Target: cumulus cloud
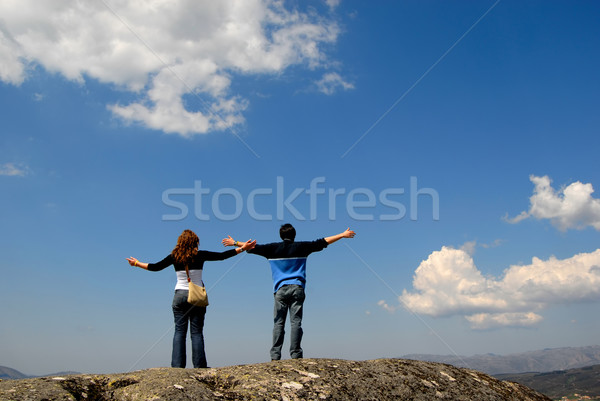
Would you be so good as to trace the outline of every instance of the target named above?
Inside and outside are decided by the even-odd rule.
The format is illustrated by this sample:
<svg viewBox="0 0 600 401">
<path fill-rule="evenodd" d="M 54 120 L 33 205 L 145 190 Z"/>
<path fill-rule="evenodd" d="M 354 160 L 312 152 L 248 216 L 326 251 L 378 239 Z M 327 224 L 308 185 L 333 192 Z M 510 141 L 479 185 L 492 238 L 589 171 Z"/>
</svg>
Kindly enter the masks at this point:
<svg viewBox="0 0 600 401">
<path fill-rule="evenodd" d="M 534 192 L 530 199 L 530 207 L 528 211 L 524 211 L 512 218 L 506 217 L 507 222 L 517 223 L 531 217 L 538 219 L 548 219 L 558 228 L 563 231 L 570 229 L 581 229 L 591 226 L 600 231 L 600 199 L 591 197 L 594 190 L 590 183 L 585 184 L 578 181 L 558 190 L 551 187 L 551 180 L 548 176 L 538 177 L 531 174 L 530 179 L 534 186 Z"/>
<path fill-rule="evenodd" d="M 23 177 L 29 174 L 29 167 L 25 165 L 21 164 L 9 163 L 4 164 L 0 165 L 0 176 L 14 176 Z"/>
<path fill-rule="evenodd" d="M 111 104 L 108 109 L 127 122 L 136 122 L 158 130 L 186 135 L 226 129 L 242 123 L 247 100 L 231 93 L 232 82 L 236 76 L 255 74 L 279 74 L 293 64 L 312 69 L 326 66 L 327 58 L 322 47 L 336 41 L 340 29 L 335 22 L 312 11 L 306 12 L 285 8 L 284 2 L 273 0 L 124 0 L 105 2 L 76 2 L 60 0 L 3 0 L 0 4 L 0 80 L 17 85 L 27 79 L 27 71 L 31 66 L 40 65 L 50 72 L 58 73 L 68 79 L 82 83 L 91 78 L 135 94 L 137 99 L 132 102 Z M 182 99 L 190 97 L 195 106 L 190 110 Z M 345 87 L 341 77 L 329 85 Z M 335 7 L 338 1 L 327 1 L 324 6 Z"/>
<path fill-rule="evenodd" d="M 399 300 L 402 305 L 413 312 L 437 317 L 457 315 L 464 316 L 475 329 L 485 329 L 504 326 L 532 326 L 543 319 L 539 312 L 550 305 L 600 300 L 600 249 L 590 253 L 582 253 L 569 258 L 560 260 L 554 257 L 544 260 L 534 257 L 529 265 L 514 265 L 505 270 L 503 277 L 499 278 L 485 276 L 476 266 L 471 256 L 466 250 L 444 247 L 434 252 L 418 266 L 414 274 L 412 291 L 404 290 Z M 383 308 L 389 310 L 389 306 L 380 304 Z"/>
</svg>

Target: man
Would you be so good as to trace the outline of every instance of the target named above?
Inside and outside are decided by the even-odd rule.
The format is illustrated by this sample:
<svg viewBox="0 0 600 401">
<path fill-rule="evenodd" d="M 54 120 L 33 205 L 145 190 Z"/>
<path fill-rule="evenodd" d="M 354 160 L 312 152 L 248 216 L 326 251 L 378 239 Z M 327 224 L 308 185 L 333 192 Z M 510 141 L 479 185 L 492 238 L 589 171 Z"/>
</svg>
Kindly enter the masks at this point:
<svg viewBox="0 0 600 401">
<path fill-rule="evenodd" d="M 283 224 L 280 228 L 280 235 L 282 242 L 258 245 L 247 252 L 266 257 L 269 261 L 272 271 L 274 298 L 274 315 L 273 344 L 270 352 L 272 360 L 280 360 L 282 347 L 284 339 L 284 328 L 288 310 L 290 314 L 291 335 L 290 356 L 294 359 L 303 357 L 303 351 L 301 345 L 303 331 L 301 326 L 303 313 L 303 304 L 305 299 L 306 269 L 306 259 L 311 253 L 320 251 L 342 238 L 351 238 L 355 237 L 355 232 L 349 229 L 336 235 L 311 241 L 295 242 L 296 231 L 291 224 Z M 239 243 L 230 236 L 222 240 L 223 246 L 237 246 Z"/>
</svg>

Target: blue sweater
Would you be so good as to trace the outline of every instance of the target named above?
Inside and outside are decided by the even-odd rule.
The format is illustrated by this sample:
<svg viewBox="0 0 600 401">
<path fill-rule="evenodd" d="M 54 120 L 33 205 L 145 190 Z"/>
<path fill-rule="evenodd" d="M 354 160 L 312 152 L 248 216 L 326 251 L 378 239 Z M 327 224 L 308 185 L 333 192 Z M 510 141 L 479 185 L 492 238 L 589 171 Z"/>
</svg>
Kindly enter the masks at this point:
<svg viewBox="0 0 600 401">
<path fill-rule="evenodd" d="M 308 255 L 314 252 L 318 252 L 327 247 L 327 242 L 323 238 L 313 241 L 309 241 L 295 242 L 287 239 L 282 242 L 260 245 L 256 245 L 254 249 L 247 251 L 251 253 L 268 258 L 272 272 L 273 284 L 273 291 L 275 292 L 284 285 L 295 284 L 305 287 L 306 279 L 306 260 Z"/>
</svg>

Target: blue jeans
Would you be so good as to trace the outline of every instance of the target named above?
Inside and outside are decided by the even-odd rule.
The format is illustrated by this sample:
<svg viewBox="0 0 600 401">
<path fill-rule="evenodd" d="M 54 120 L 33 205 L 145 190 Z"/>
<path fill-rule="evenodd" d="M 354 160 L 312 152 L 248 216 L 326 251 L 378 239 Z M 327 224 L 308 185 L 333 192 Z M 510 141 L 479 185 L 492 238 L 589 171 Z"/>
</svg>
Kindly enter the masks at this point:
<svg viewBox="0 0 600 401">
<path fill-rule="evenodd" d="M 284 336 L 285 332 L 284 327 L 288 311 L 289 309 L 290 315 L 291 337 L 290 341 L 290 356 L 294 359 L 303 357 L 303 351 L 301 347 L 301 342 L 303 333 L 301 325 L 302 324 L 303 306 L 305 298 L 305 293 L 303 287 L 298 285 L 283 285 L 274 295 L 274 314 L 273 345 L 270 352 L 272 360 L 281 360 L 281 350 L 284 340 Z"/>
<path fill-rule="evenodd" d="M 174 296 L 172 305 L 175 324 L 175 331 L 173 341 L 172 359 L 171 366 L 179 368 L 185 368 L 186 362 L 186 342 L 188 323 L 189 321 L 192 346 L 192 360 L 194 368 L 206 368 L 207 364 L 204 346 L 203 331 L 206 307 L 199 307 L 191 305 L 187 302 L 188 294 L 188 290 L 176 290 Z"/>
</svg>

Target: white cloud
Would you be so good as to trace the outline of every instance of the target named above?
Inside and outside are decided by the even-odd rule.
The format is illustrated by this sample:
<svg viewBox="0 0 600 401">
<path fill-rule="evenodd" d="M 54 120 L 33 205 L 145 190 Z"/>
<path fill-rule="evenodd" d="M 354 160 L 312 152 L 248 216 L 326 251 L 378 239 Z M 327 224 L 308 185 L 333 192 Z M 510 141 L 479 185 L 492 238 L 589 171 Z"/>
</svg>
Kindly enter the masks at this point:
<svg viewBox="0 0 600 401">
<path fill-rule="evenodd" d="M 470 322 L 473 328 L 481 329 L 502 326 L 528 326 L 538 323 L 542 318 L 537 312 L 551 305 L 587 301 L 600 301 L 600 249 L 590 253 L 582 253 L 566 259 L 560 260 L 554 257 L 544 260 L 534 257 L 529 265 L 514 265 L 505 270 L 503 278 L 485 277 L 476 266 L 472 258 L 466 250 L 443 247 L 440 251 L 435 251 L 419 265 L 414 274 L 412 292 L 404 290 L 399 300 L 402 305 L 413 312 L 433 316 L 443 316 L 462 315 Z"/>
<path fill-rule="evenodd" d="M 6 28 L 2 19 L 0 17 L 0 61 L 0 80 L 17 85 L 21 84 L 25 78 L 25 70 L 28 63 L 21 57 L 23 56 L 20 48 Z"/>
<path fill-rule="evenodd" d="M 490 248 L 494 248 L 499 246 L 505 241 L 501 239 L 497 239 L 490 243 L 486 244 L 484 243 L 480 244 L 480 246 L 487 249 Z"/>
<path fill-rule="evenodd" d="M 530 217 L 538 219 L 548 219 L 558 228 L 563 231 L 573 228 L 580 229 L 591 226 L 600 231 L 600 200 L 592 197 L 594 190 L 591 184 L 584 184 L 578 181 L 556 191 L 551 185 L 551 179 L 547 176 L 539 177 L 531 175 L 530 180 L 535 185 L 534 192 L 530 199 L 530 207 L 528 211 L 524 211 L 512 218 L 505 217 L 509 223 L 517 223 Z"/>
<path fill-rule="evenodd" d="M 341 0 L 325 0 L 326 4 L 332 9 L 337 7 L 341 2 Z"/>
<path fill-rule="evenodd" d="M 461 246 L 460 249 L 464 251 L 468 254 L 470 255 L 474 255 L 477 244 L 477 242 L 475 241 L 468 241 Z"/>
<path fill-rule="evenodd" d="M 345 81 L 338 73 L 326 73 L 320 80 L 316 82 L 317 89 L 321 92 L 328 95 L 334 94 L 338 89 L 349 90 L 354 89 L 354 85 Z"/>
<path fill-rule="evenodd" d="M 389 305 L 383 300 L 380 300 L 378 303 L 379 306 L 385 310 L 389 312 L 394 313 L 397 308 Z"/>
<path fill-rule="evenodd" d="M 481 330 L 499 328 L 509 326 L 516 326 L 523 327 L 534 326 L 542 320 L 542 316 L 532 312 L 526 312 L 522 313 L 516 312 L 518 313 L 497 313 L 493 314 L 485 313 L 480 313 L 465 317 L 471 324 L 472 328 Z"/>
<path fill-rule="evenodd" d="M 22 177 L 28 175 L 30 171 L 28 166 L 22 164 L 8 163 L 0 165 L 0 176 L 17 176 Z"/>
<path fill-rule="evenodd" d="M 155 129 L 187 135 L 225 129 L 241 123 L 247 100 L 230 93 L 232 80 L 238 75 L 259 74 L 280 74 L 291 65 L 301 65 L 311 69 L 326 66 L 327 58 L 321 47 L 337 40 L 339 29 L 336 23 L 313 12 L 307 13 L 286 9 L 281 1 L 273 0 L 127 0 L 104 2 L 76 2 L 61 0 L 3 0 L 0 5 L 0 80 L 18 85 L 26 79 L 28 65 L 38 64 L 71 80 L 82 83 L 91 78 L 137 94 L 138 100 L 131 103 L 109 105 L 110 110 L 125 121 L 136 122 Z M 182 99 L 185 94 L 197 101 L 193 110 L 187 110 Z M 332 7 L 338 2 L 330 1 L 326 4 Z M 336 85 L 345 85 L 340 77 Z"/>
</svg>

